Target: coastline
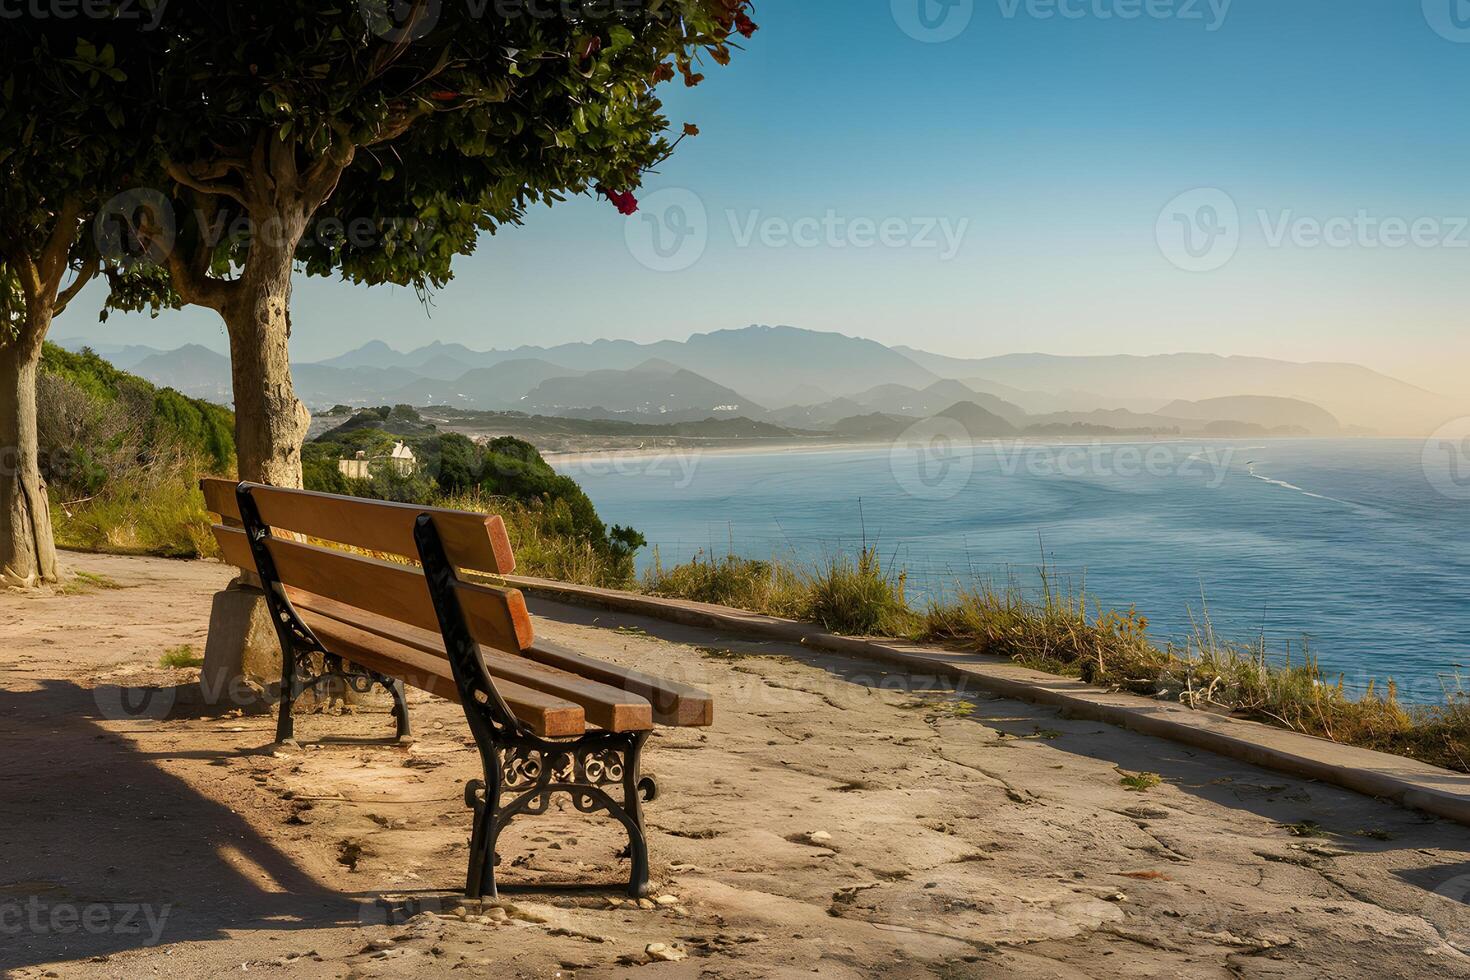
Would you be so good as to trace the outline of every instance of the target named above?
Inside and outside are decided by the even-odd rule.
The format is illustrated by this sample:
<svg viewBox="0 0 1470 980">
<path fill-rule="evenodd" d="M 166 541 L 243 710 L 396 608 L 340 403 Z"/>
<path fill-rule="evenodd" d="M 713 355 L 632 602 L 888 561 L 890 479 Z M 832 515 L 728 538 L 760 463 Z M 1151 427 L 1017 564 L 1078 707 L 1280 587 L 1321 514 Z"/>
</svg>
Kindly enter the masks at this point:
<svg viewBox="0 0 1470 980">
<path fill-rule="evenodd" d="M 697 443 L 629 448 L 580 449 L 561 451 L 542 449 L 542 456 L 553 468 L 572 467 L 656 458 L 685 458 L 693 456 L 718 456 L 722 457 L 859 452 L 893 448 L 895 441 L 826 441 L 772 440 L 768 442 L 703 445 Z M 1084 439 L 1065 436 L 998 436 L 972 440 L 969 445 L 975 447 L 1005 446 L 1060 448 L 1143 445 L 1154 446 L 1198 445 L 1202 446 L 1258 443 L 1365 441 L 1405 441 L 1421 438 L 1408 436 L 1345 437 L 1341 436 L 1304 437 L 1264 436 L 1185 436 L 1170 434 L 1151 438 L 1142 436 L 1097 436 Z"/>
</svg>

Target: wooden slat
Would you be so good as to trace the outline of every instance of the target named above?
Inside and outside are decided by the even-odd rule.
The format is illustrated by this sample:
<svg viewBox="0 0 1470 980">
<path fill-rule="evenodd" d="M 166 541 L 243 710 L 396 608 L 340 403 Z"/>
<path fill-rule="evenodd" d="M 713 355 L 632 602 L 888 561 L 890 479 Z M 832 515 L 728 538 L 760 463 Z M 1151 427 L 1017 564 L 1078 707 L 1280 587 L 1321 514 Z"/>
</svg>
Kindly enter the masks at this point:
<svg viewBox="0 0 1470 980">
<path fill-rule="evenodd" d="M 431 513 L 450 560 L 456 567 L 497 574 L 511 574 L 516 564 L 503 520 L 496 516 L 312 492 L 252 485 L 251 493 L 265 525 L 370 551 L 399 555 L 417 560 L 419 554 L 413 530 L 419 514 Z M 201 481 L 208 509 L 229 521 L 240 519 L 235 494 L 237 485 L 226 480 L 209 479 Z"/>
<path fill-rule="evenodd" d="M 703 690 L 582 655 L 561 645 L 539 641 L 518 657 L 486 649 L 482 652 L 492 675 L 555 693 L 584 705 L 593 724 L 610 727 L 595 716 L 596 702 L 584 698 L 587 692 L 602 702 L 635 699 L 634 704 L 649 703 L 653 722 L 670 727 L 707 727 L 713 724 L 713 697 Z M 290 597 L 297 608 L 310 610 L 437 656 L 445 656 L 441 634 L 408 626 L 309 593 L 290 591 Z M 579 696 L 575 687 L 570 686 L 554 691 L 532 671 L 545 671 L 541 678 L 559 679 L 578 678 L 592 689 Z M 633 728 L 611 730 L 642 730 L 636 724 Z"/>
<path fill-rule="evenodd" d="M 240 523 L 241 519 L 235 494 L 238 482 L 219 478 L 205 478 L 200 481 L 200 487 L 204 496 L 207 510 L 226 520 L 222 521 L 232 526 Z"/>
<path fill-rule="evenodd" d="M 672 727 L 707 727 L 713 725 L 714 705 L 712 696 L 705 691 L 583 655 L 559 645 L 540 641 L 521 652 L 526 658 L 639 695 L 651 703 L 655 720 L 660 724 Z"/>
<path fill-rule="evenodd" d="M 438 630 L 439 624 L 423 574 L 419 569 L 274 537 L 267 543 L 281 583 L 426 630 Z M 521 592 L 460 582 L 455 587 L 469 629 L 479 644 L 516 653 L 535 642 L 530 616 Z M 213 531 L 229 563 L 254 568 L 244 532 L 214 524 Z"/>
<path fill-rule="evenodd" d="M 609 731 L 621 732 L 650 730 L 654 725 L 653 709 L 646 699 L 619 688 L 607 685 L 515 655 L 480 647 L 481 656 L 498 689 L 505 683 L 511 683 L 577 704 L 583 709 L 587 721 Z M 423 630 L 367 613 L 318 596 L 292 591 L 289 596 L 296 608 L 323 640 L 335 634 L 336 625 L 345 625 L 376 636 L 418 657 L 431 657 L 449 667 L 440 633 Z"/>
<path fill-rule="evenodd" d="M 649 704 L 656 722 L 671 727 L 708 727 L 714 724 L 714 699 L 706 691 L 583 655 L 561 645 L 542 641 L 520 652 L 519 657 L 485 649 L 484 654 L 492 676 L 515 680 L 529 687 L 552 691 L 525 670 L 545 670 L 555 677 L 575 676 L 592 686 L 600 699 L 634 696 L 636 704 Z M 444 658 L 444 639 L 437 633 L 385 619 L 306 592 L 292 591 L 292 604 L 346 622 L 372 633 Z M 556 693 L 587 708 L 589 721 L 608 727 L 594 716 L 594 706 L 569 688 Z"/>
<path fill-rule="evenodd" d="M 407 684 L 457 703 L 460 699 L 448 660 L 393 641 L 324 615 L 302 609 L 302 618 L 329 650 L 356 664 L 402 680 Z M 577 704 L 549 693 L 497 678 L 496 689 L 515 715 L 536 733 L 546 737 L 567 737 L 583 734 L 586 721 L 584 709 Z"/>
</svg>

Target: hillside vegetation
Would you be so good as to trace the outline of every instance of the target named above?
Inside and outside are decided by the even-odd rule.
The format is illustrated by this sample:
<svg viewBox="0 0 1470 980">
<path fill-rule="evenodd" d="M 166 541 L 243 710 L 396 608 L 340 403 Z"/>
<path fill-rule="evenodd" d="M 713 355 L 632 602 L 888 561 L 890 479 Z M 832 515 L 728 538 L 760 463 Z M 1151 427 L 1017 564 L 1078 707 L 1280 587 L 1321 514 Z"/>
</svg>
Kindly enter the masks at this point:
<svg viewBox="0 0 1470 980">
<path fill-rule="evenodd" d="M 58 546 L 74 550 L 181 557 L 209 556 L 217 553 L 198 480 L 205 475 L 234 476 L 233 414 L 226 408 L 156 386 L 117 368 L 89 350 L 73 353 L 48 344 L 39 383 L 40 446 Z M 605 526 L 588 498 L 571 478 L 554 473 L 531 444 L 507 437 L 481 445 L 461 435 L 441 434 L 408 406 L 361 411 L 303 449 L 307 489 L 501 514 L 505 518 L 523 572 L 588 584 L 626 587 L 634 578 L 633 556 L 645 541 L 634 529 Z M 405 474 L 383 460 L 371 462 L 367 479 L 350 479 L 339 472 L 338 461 L 362 451 L 368 458 L 385 456 L 399 440 L 411 446 L 418 460 L 414 471 Z"/>
<path fill-rule="evenodd" d="M 303 459 L 306 487 L 313 490 L 501 514 L 506 521 L 522 572 L 571 581 L 615 587 L 634 581 L 634 555 L 645 543 L 641 534 L 630 528 L 604 525 L 590 499 L 572 478 L 555 473 L 531 443 L 507 436 L 480 444 L 458 433 L 441 433 L 408 405 L 363 410 L 304 446 Z M 340 471 L 338 461 L 355 457 L 360 452 L 370 461 L 367 479 L 350 478 Z M 399 441 L 411 449 L 416 460 L 411 471 L 400 470 L 387 457 Z"/>
<path fill-rule="evenodd" d="M 72 353 L 50 344 L 45 347 L 38 384 L 38 431 L 43 477 L 48 484 L 57 543 L 62 548 L 185 557 L 210 553 L 212 546 L 202 497 L 195 483 L 201 474 L 227 474 L 234 465 L 233 415 L 229 410 L 150 383 L 117 369 L 91 351 Z"/>
</svg>

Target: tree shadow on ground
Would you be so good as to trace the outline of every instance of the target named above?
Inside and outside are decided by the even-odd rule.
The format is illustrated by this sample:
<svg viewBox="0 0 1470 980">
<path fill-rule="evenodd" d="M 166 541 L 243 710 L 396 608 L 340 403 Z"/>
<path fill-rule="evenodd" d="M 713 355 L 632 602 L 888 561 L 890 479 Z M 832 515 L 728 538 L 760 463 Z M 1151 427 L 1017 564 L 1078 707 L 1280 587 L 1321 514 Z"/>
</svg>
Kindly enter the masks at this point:
<svg viewBox="0 0 1470 980">
<path fill-rule="evenodd" d="M 325 889 L 224 804 L 206 798 L 158 766 L 155 760 L 196 754 L 140 753 L 122 731 L 101 722 L 119 720 L 107 693 L 52 679 L 34 690 L 0 692 L 0 851 L 6 856 L 0 882 L 0 972 L 41 963 L 92 958 L 153 945 L 227 939 L 232 928 L 296 930 L 359 922 L 362 906 L 355 898 Z"/>
</svg>

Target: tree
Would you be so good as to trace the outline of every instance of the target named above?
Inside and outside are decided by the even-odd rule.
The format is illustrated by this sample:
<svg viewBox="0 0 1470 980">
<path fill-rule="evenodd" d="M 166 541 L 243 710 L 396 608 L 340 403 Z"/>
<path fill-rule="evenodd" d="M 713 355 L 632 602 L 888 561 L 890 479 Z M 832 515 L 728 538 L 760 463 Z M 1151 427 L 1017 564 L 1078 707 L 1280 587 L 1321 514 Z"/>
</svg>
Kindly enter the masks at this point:
<svg viewBox="0 0 1470 980">
<path fill-rule="evenodd" d="M 101 267 L 101 257 L 88 223 L 125 178 L 130 159 L 136 155 L 140 132 L 127 109 L 124 81 L 110 37 L 119 27 L 109 20 L 62 25 L 54 20 L 7 18 L 0 36 L 0 290 L 0 583 L 27 587 L 57 579 L 58 570 L 47 496 L 41 474 L 37 436 L 36 385 L 43 344 L 53 318 L 61 313 Z"/>
<path fill-rule="evenodd" d="M 176 244 L 167 255 L 168 283 L 119 282 L 112 302 L 125 307 L 185 302 L 218 311 L 230 335 L 240 477 L 293 487 L 301 484 L 301 446 L 310 418 L 292 389 L 288 352 L 292 266 L 299 261 L 310 275 L 341 275 L 354 283 L 404 283 L 426 291 L 448 282 L 453 257 L 471 252 L 480 234 L 521 220 L 529 206 L 599 189 L 625 211 L 637 206 L 631 194 L 644 172 L 672 150 L 655 87 L 682 74 L 686 85 L 698 84 L 700 57 L 727 63 L 734 35 L 754 32 L 743 0 L 498 0 L 466 4 L 421 0 L 373 0 L 331 5 L 299 0 L 257 3 L 195 0 L 169 6 L 158 30 L 148 34 L 162 112 L 159 162 L 177 206 Z"/>
</svg>

